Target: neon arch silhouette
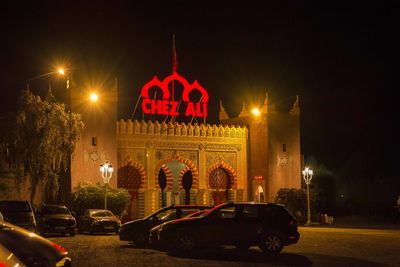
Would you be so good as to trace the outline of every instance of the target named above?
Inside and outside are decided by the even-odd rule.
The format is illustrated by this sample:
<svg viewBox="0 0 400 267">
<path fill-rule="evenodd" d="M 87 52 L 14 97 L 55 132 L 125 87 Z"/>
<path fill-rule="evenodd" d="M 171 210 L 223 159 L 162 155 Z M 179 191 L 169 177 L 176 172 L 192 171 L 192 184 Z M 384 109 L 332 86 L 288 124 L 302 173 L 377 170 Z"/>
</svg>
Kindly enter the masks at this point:
<svg viewBox="0 0 400 267">
<path fill-rule="evenodd" d="M 193 113 L 197 112 L 195 116 L 207 116 L 207 103 L 209 99 L 208 93 L 196 80 L 191 84 L 183 77 L 175 71 L 170 75 L 166 77 L 161 81 L 155 76 L 141 88 L 141 96 L 143 97 L 142 108 L 146 113 L 156 114 L 151 111 L 159 110 L 163 110 L 160 114 L 165 114 L 169 113 L 174 115 L 179 115 L 175 109 L 177 106 L 177 102 L 171 99 L 171 95 L 169 87 L 168 87 L 171 82 L 176 81 L 180 83 L 183 87 L 182 98 L 183 102 L 187 104 L 185 115 L 190 114 L 194 117 Z M 149 95 L 149 90 L 154 87 L 161 89 L 162 93 L 162 100 L 152 99 Z M 194 91 L 195 90 L 200 92 L 201 96 L 200 100 L 196 102 L 192 102 L 190 99 L 190 93 Z M 152 105 L 152 108 L 148 107 Z M 164 109 L 168 109 L 167 111 Z"/>
</svg>

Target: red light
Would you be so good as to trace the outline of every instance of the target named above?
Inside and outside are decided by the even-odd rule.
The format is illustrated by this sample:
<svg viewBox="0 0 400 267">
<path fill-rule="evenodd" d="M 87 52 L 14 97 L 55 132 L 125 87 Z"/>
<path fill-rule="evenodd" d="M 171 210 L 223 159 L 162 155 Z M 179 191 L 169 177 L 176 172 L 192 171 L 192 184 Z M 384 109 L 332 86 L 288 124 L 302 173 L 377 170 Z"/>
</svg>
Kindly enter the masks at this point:
<svg viewBox="0 0 400 267">
<path fill-rule="evenodd" d="M 67 253 L 68 251 L 66 249 L 59 245 L 55 243 L 51 243 L 53 244 L 51 245 L 59 251 L 63 253 Z"/>
<path fill-rule="evenodd" d="M 0 262 L 0 267 L 8 267 L 8 265 L 4 264 L 6 263 Z"/>
<path fill-rule="evenodd" d="M 178 116 L 179 115 L 178 106 L 179 102 L 174 100 L 174 95 L 170 93 L 169 85 L 175 81 L 180 83 L 183 88 L 182 96 L 183 104 L 186 108 L 184 114 L 185 116 L 200 117 L 207 117 L 207 103 L 209 99 L 208 93 L 196 80 L 191 84 L 184 78 L 175 71 L 171 75 L 167 76 L 162 82 L 156 76 L 142 87 L 141 94 L 143 99 L 142 104 L 142 109 L 145 114 L 152 114 Z M 151 99 L 149 95 L 149 91 L 152 87 L 161 89 L 162 93 L 162 100 Z M 195 102 L 191 102 L 189 95 L 194 91 L 198 91 L 201 95 L 200 101 Z"/>
</svg>

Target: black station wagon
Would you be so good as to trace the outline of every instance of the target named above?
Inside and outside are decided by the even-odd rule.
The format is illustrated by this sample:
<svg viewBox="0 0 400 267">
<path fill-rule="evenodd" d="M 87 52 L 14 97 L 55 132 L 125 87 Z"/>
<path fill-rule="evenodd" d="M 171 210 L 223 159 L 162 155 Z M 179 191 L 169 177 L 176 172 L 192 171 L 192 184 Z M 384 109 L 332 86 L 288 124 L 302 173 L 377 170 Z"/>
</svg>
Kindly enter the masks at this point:
<svg viewBox="0 0 400 267">
<path fill-rule="evenodd" d="M 254 245 L 258 246 L 264 251 L 268 253 L 279 253 L 284 246 L 296 243 L 299 239 L 299 234 L 297 230 L 297 222 L 295 218 L 284 206 L 270 203 L 262 203 L 244 202 L 242 203 L 227 203 L 217 206 L 199 217 L 189 218 L 185 218 L 168 222 L 155 227 L 151 230 L 149 239 L 152 245 L 164 246 L 170 249 L 178 249 L 179 251 L 186 252 L 192 251 L 195 247 L 227 245 L 234 245 L 241 249 L 246 249 Z"/>
</svg>

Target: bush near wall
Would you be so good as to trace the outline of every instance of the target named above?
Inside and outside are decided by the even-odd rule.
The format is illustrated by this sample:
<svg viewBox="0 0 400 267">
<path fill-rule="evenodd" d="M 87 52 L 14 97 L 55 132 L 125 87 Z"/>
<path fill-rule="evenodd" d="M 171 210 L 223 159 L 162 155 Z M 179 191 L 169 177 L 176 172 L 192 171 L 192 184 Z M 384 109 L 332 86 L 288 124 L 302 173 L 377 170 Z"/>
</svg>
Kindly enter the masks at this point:
<svg viewBox="0 0 400 267">
<path fill-rule="evenodd" d="M 82 215 L 85 209 L 104 209 L 105 193 L 105 186 L 98 184 L 94 185 L 88 184 L 80 184 L 77 188 L 72 194 L 71 199 L 70 208 L 77 213 L 77 217 L 78 216 Z M 125 189 L 119 188 L 108 188 L 107 199 L 107 209 L 112 211 L 116 215 L 121 218 L 125 212 L 129 204 L 130 196 L 129 192 Z"/>
<path fill-rule="evenodd" d="M 305 189 L 291 189 L 281 188 L 278 192 L 274 202 L 278 204 L 282 204 L 297 217 L 299 223 L 305 223 L 307 220 L 307 194 Z M 316 217 L 317 202 L 318 196 L 317 192 L 310 191 L 310 204 L 312 217 Z"/>
</svg>

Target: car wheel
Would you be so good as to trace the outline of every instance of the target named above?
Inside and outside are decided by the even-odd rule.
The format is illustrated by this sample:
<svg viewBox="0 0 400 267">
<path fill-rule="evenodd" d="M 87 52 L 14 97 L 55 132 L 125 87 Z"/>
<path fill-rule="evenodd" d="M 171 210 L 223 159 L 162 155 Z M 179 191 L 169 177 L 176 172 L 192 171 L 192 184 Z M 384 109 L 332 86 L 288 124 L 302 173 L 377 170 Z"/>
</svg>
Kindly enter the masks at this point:
<svg viewBox="0 0 400 267">
<path fill-rule="evenodd" d="M 280 252 L 283 248 L 283 243 L 282 239 L 280 235 L 275 233 L 268 233 L 270 234 L 266 234 L 262 240 L 259 246 L 263 251 L 267 253 L 276 254 Z"/>
<path fill-rule="evenodd" d="M 177 247 L 179 251 L 187 253 L 187 252 L 191 252 L 194 250 L 195 246 L 195 241 L 192 235 L 190 234 L 184 234 L 180 236 L 177 241 L 178 243 L 178 247 Z"/>
<path fill-rule="evenodd" d="M 251 245 L 240 243 L 239 243 L 235 245 L 238 249 L 243 250 L 248 250 L 250 246 Z"/>
<path fill-rule="evenodd" d="M 142 247 L 147 245 L 148 243 L 148 239 L 146 235 L 142 233 L 143 234 L 137 234 L 134 239 L 134 242 L 137 246 Z"/>
</svg>

